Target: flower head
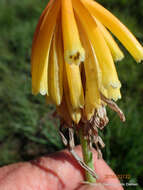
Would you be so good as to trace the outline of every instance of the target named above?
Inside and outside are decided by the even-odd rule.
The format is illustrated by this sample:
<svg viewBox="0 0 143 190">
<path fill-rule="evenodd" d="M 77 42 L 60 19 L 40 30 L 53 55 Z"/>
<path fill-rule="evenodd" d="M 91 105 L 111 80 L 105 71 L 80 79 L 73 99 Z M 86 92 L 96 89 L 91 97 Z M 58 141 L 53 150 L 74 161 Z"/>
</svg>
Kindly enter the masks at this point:
<svg viewBox="0 0 143 190">
<path fill-rule="evenodd" d="M 35 33 L 32 48 L 32 54 L 31 58 L 32 66 L 32 86 L 33 94 L 40 93 L 47 96 L 47 101 L 57 105 L 57 111 L 62 119 L 69 125 L 71 125 L 73 121 L 77 124 L 82 120 L 86 121 L 92 119 L 96 112 L 96 121 L 99 117 L 98 124 L 103 123 L 103 119 L 107 121 L 107 117 L 102 117 L 105 112 L 104 108 L 107 104 L 116 111 L 117 111 L 122 118 L 124 120 L 120 111 L 112 101 L 113 99 L 115 101 L 121 98 L 120 90 L 121 86 L 114 63 L 116 61 L 122 60 L 124 56 L 122 52 L 112 36 L 112 34 L 116 36 L 138 63 L 143 59 L 143 48 L 137 40 L 127 28 L 113 15 L 107 10 L 95 1 L 91 0 L 51 0 L 43 12 L 39 20 Z"/>
</svg>

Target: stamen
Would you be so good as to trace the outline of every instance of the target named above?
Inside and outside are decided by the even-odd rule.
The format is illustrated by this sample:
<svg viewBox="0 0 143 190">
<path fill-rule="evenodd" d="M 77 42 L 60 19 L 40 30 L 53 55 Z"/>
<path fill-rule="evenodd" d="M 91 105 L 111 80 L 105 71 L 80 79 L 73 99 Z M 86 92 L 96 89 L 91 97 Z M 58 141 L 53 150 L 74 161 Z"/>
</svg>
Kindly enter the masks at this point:
<svg viewBox="0 0 143 190">
<path fill-rule="evenodd" d="M 75 62 L 77 59 L 76 55 L 74 58 Z"/>
<path fill-rule="evenodd" d="M 78 51 L 77 53 L 77 59 L 81 58 L 80 57 L 80 53 Z"/>
<path fill-rule="evenodd" d="M 81 65 L 80 64 L 84 59 L 82 54 L 80 53 L 82 52 L 76 51 L 71 52 L 73 53 L 69 53 L 65 56 L 67 57 L 68 55 L 69 57 L 67 61 L 67 63 L 73 64 L 73 63 L 77 65 Z"/>
</svg>

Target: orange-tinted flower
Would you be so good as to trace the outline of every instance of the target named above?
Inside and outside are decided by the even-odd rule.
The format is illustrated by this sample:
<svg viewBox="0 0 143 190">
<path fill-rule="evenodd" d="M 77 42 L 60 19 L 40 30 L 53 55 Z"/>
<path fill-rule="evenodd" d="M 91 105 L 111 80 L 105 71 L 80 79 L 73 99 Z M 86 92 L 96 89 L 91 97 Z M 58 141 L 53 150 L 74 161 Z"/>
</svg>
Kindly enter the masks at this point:
<svg viewBox="0 0 143 190">
<path fill-rule="evenodd" d="M 31 59 L 32 65 L 32 88 L 33 94 L 41 93 L 42 95 L 46 95 L 48 100 L 56 105 L 58 111 L 63 119 L 69 121 L 69 117 L 77 124 L 82 119 L 90 120 L 96 111 L 107 104 L 103 100 L 113 100 L 115 101 L 121 98 L 120 90 L 121 86 L 114 63 L 114 61 L 120 61 L 124 56 L 122 52 L 109 31 L 111 31 L 121 42 L 138 63 L 143 59 L 143 48 L 129 30 L 114 16 L 107 10 L 95 1 L 91 0 L 51 0 L 41 16 L 34 36 Z M 65 115 L 69 115 L 66 118 Z"/>
</svg>

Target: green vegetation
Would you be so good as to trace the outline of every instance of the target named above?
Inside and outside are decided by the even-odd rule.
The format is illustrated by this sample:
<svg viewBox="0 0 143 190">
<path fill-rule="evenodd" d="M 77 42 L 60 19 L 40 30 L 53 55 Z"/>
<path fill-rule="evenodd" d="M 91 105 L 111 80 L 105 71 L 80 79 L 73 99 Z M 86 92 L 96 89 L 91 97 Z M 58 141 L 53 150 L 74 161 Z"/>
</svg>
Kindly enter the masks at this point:
<svg viewBox="0 0 143 190">
<path fill-rule="evenodd" d="M 36 24 L 41 13 L 47 2 L 46 0 L 25 0 L 21 1 L 17 0 L 0 0 L 0 25 L 1 27 L 0 34 L 0 108 L 1 112 L 0 117 L 0 166 L 22 160 L 27 160 L 32 159 L 37 156 L 57 151 L 63 148 L 60 138 L 58 135 L 58 127 L 59 123 L 57 119 L 53 118 L 52 114 L 55 108 L 46 106 L 44 97 L 39 96 L 35 97 L 31 94 L 30 58 L 30 54 L 33 35 Z M 122 180 L 125 182 L 135 182 L 141 184 L 136 187 L 126 187 L 126 189 L 134 189 L 139 190 L 143 189 L 143 105 L 143 77 L 143 68 L 142 64 L 136 64 L 129 54 L 123 49 L 127 57 L 121 62 L 116 64 L 121 82 L 122 82 L 122 100 L 117 103 L 125 113 L 127 120 L 125 124 L 121 123 L 118 117 L 112 111 L 108 110 L 108 114 L 111 122 L 101 134 L 106 144 L 106 148 L 103 151 L 105 159 L 118 175 L 128 174 L 132 177 L 128 180 Z M 143 1 L 128 0 L 97 0 L 108 8 L 124 22 L 142 43 L 143 41 Z"/>
</svg>

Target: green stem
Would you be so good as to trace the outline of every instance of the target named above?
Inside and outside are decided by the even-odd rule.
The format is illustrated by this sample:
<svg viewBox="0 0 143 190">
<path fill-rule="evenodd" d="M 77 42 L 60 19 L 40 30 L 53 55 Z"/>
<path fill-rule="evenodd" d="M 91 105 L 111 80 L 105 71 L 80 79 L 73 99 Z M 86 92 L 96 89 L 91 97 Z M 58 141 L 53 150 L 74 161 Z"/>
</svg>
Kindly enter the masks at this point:
<svg viewBox="0 0 143 190">
<path fill-rule="evenodd" d="M 92 169 L 93 171 L 94 169 L 93 158 L 92 153 L 89 148 L 87 140 L 84 138 L 83 132 L 82 128 L 81 128 L 79 133 L 81 146 L 82 148 L 83 159 L 86 165 Z M 90 172 L 85 171 L 85 178 L 86 178 L 85 180 L 91 183 L 95 183 L 96 181 L 96 179 L 90 174 L 88 173 Z"/>
</svg>

